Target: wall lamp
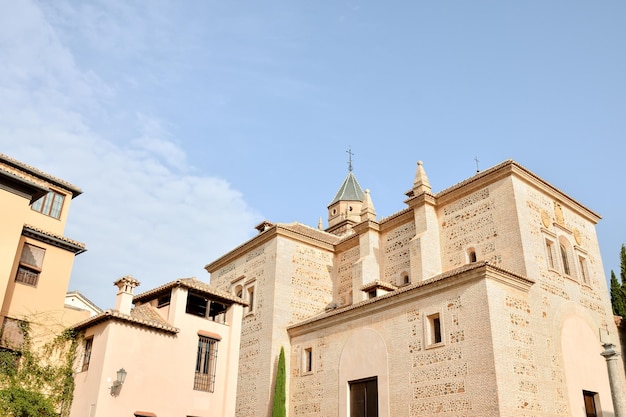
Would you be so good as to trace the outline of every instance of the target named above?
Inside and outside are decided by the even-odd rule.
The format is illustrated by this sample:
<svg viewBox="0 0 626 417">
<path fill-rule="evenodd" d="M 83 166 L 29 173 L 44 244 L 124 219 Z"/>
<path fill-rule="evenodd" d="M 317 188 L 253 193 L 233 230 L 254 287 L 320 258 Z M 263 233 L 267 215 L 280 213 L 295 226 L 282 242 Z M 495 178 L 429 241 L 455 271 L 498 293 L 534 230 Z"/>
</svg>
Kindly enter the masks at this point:
<svg viewBox="0 0 626 417">
<path fill-rule="evenodd" d="M 120 368 L 117 372 L 117 378 L 112 384 L 110 388 L 110 394 L 115 397 L 119 395 L 122 386 L 124 382 L 127 375 L 127 371 L 123 368 Z"/>
</svg>

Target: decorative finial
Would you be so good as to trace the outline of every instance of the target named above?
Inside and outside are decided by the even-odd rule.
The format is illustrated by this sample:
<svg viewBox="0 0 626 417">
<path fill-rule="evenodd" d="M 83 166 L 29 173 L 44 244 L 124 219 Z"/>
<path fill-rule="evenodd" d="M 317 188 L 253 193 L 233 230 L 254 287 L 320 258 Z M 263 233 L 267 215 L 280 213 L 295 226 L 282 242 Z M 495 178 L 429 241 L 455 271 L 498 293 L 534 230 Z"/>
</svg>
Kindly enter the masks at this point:
<svg viewBox="0 0 626 417">
<path fill-rule="evenodd" d="M 476 163 L 476 171 L 477 173 L 480 172 L 479 169 L 479 164 L 478 166 L 479 161 L 477 157 L 477 155 L 474 159 Z"/>
<path fill-rule="evenodd" d="M 318 224 L 318 230 L 323 230 L 323 226 L 322 217 L 319 217 Z"/>
<path fill-rule="evenodd" d="M 361 211 L 360 216 L 361 221 L 367 220 L 371 220 L 376 221 L 376 214 L 374 206 L 372 202 L 369 189 L 366 189 L 363 203 Z"/>
<path fill-rule="evenodd" d="M 423 192 L 431 192 L 431 186 L 424 170 L 422 161 L 417 161 L 417 168 L 415 178 L 413 184 L 413 192 L 415 196 Z"/>
<path fill-rule="evenodd" d="M 349 170 L 351 173 L 353 169 L 352 164 L 352 156 L 355 154 L 351 152 L 351 148 L 350 146 L 348 151 L 346 151 L 349 155 L 349 160 L 348 164 L 349 166 Z"/>
</svg>

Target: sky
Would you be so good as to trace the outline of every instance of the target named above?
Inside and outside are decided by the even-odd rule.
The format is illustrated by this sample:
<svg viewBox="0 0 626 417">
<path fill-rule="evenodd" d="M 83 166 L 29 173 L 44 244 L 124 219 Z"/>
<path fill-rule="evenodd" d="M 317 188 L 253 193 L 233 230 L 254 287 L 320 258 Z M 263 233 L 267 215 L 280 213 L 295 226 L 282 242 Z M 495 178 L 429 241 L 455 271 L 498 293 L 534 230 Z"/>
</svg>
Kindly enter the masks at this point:
<svg viewBox="0 0 626 417">
<path fill-rule="evenodd" d="M 363 189 L 369 189 L 379 219 L 405 208 L 404 193 L 411 188 L 418 159 L 422 162 L 435 193 L 505 160 L 513 159 L 603 217 L 597 226 L 605 273 L 619 270 L 619 250 L 626 241 L 626 194 L 623 190 L 626 115 L 626 1 L 591 2 L 575 0 L 531 1 L 318 1 L 64 0 L 0 0 L 0 116 L 0 152 L 68 181 L 85 191 L 72 202 L 65 236 L 86 243 L 88 251 L 77 256 L 68 290 L 77 290 L 104 309 L 115 306 L 115 279 L 130 274 L 141 282 L 137 294 L 181 277 L 210 278 L 203 267 L 256 234 L 254 227 L 263 220 L 287 223 L 296 221 L 315 227 L 321 217 L 326 227 L 327 207 L 347 173 L 349 148 L 355 175 Z"/>
</svg>

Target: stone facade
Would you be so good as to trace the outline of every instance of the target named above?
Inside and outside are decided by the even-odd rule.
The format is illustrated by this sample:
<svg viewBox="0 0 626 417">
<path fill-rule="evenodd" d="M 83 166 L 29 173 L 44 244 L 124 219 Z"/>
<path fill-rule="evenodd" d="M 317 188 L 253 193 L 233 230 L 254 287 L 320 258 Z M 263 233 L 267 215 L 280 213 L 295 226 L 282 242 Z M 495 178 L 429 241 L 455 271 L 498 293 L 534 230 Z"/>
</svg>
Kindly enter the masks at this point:
<svg viewBox="0 0 626 417">
<path fill-rule="evenodd" d="M 276 362 L 281 345 L 286 348 L 289 374 L 287 402 L 290 416 L 348 416 L 355 404 L 349 389 L 374 380 L 378 416 L 585 416 L 585 398 L 591 398 L 606 416 L 614 412 L 602 344 L 608 340 L 619 346 L 595 231 L 599 216 L 515 162 L 509 160 L 438 193 L 433 193 L 421 162 L 406 200 L 407 208 L 378 222 L 366 190 L 359 218 L 344 216 L 340 235 L 302 225 L 264 223 L 259 235 L 207 266 L 213 284 L 225 291 L 255 298 L 253 307 L 243 318 L 237 417 L 269 415 Z M 351 171 L 346 181 L 356 181 Z"/>
</svg>

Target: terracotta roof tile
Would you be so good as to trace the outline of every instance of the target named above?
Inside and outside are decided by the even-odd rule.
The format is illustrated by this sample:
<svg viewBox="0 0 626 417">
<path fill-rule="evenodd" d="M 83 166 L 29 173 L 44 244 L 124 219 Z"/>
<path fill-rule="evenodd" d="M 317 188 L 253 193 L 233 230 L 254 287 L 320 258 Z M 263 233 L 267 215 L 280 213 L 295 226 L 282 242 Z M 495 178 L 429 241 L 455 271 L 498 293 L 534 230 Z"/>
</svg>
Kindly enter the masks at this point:
<svg viewBox="0 0 626 417">
<path fill-rule="evenodd" d="M 243 305 L 247 305 L 247 302 L 240 298 L 225 291 L 220 290 L 209 284 L 192 277 L 193 278 L 182 278 L 165 284 L 161 286 L 137 295 L 133 299 L 134 303 L 147 301 L 153 299 L 175 287 L 180 286 L 198 291 L 210 296 L 215 297 L 224 301 L 229 301 L 233 303 L 238 303 Z"/>
<path fill-rule="evenodd" d="M 298 222 L 294 222 L 292 223 L 279 223 L 275 225 L 276 227 L 291 231 L 298 234 L 329 244 L 336 244 L 342 239 L 335 235 L 303 224 Z"/>
<path fill-rule="evenodd" d="M 5 165 L 4 170 L 7 171 L 24 179 L 39 184 L 43 181 L 44 182 L 52 184 L 70 191 L 74 197 L 82 194 L 82 190 L 78 187 L 66 181 L 48 174 L 41 170 L 10 157 L 4 154 L 0 153 L 0 164 Z"/>
<path fill-rule="evenodd" d="M 111 320 L 115 320 L 156 330 L 174 334 L 179 332 L 178 328 L 174 327 L 160 317 L 156 311 L 150 311 L 153 307 L 147 305 L 137 307 L 131 311 L 130 315 L 123 314 L 116 310 L 109 309 L 90 318 L 71 326 L 71 328 L 77 331 L 81 331 L 103 322 Z M 154 317 L 155 313 L 158 317 Z"/>
</svg>

